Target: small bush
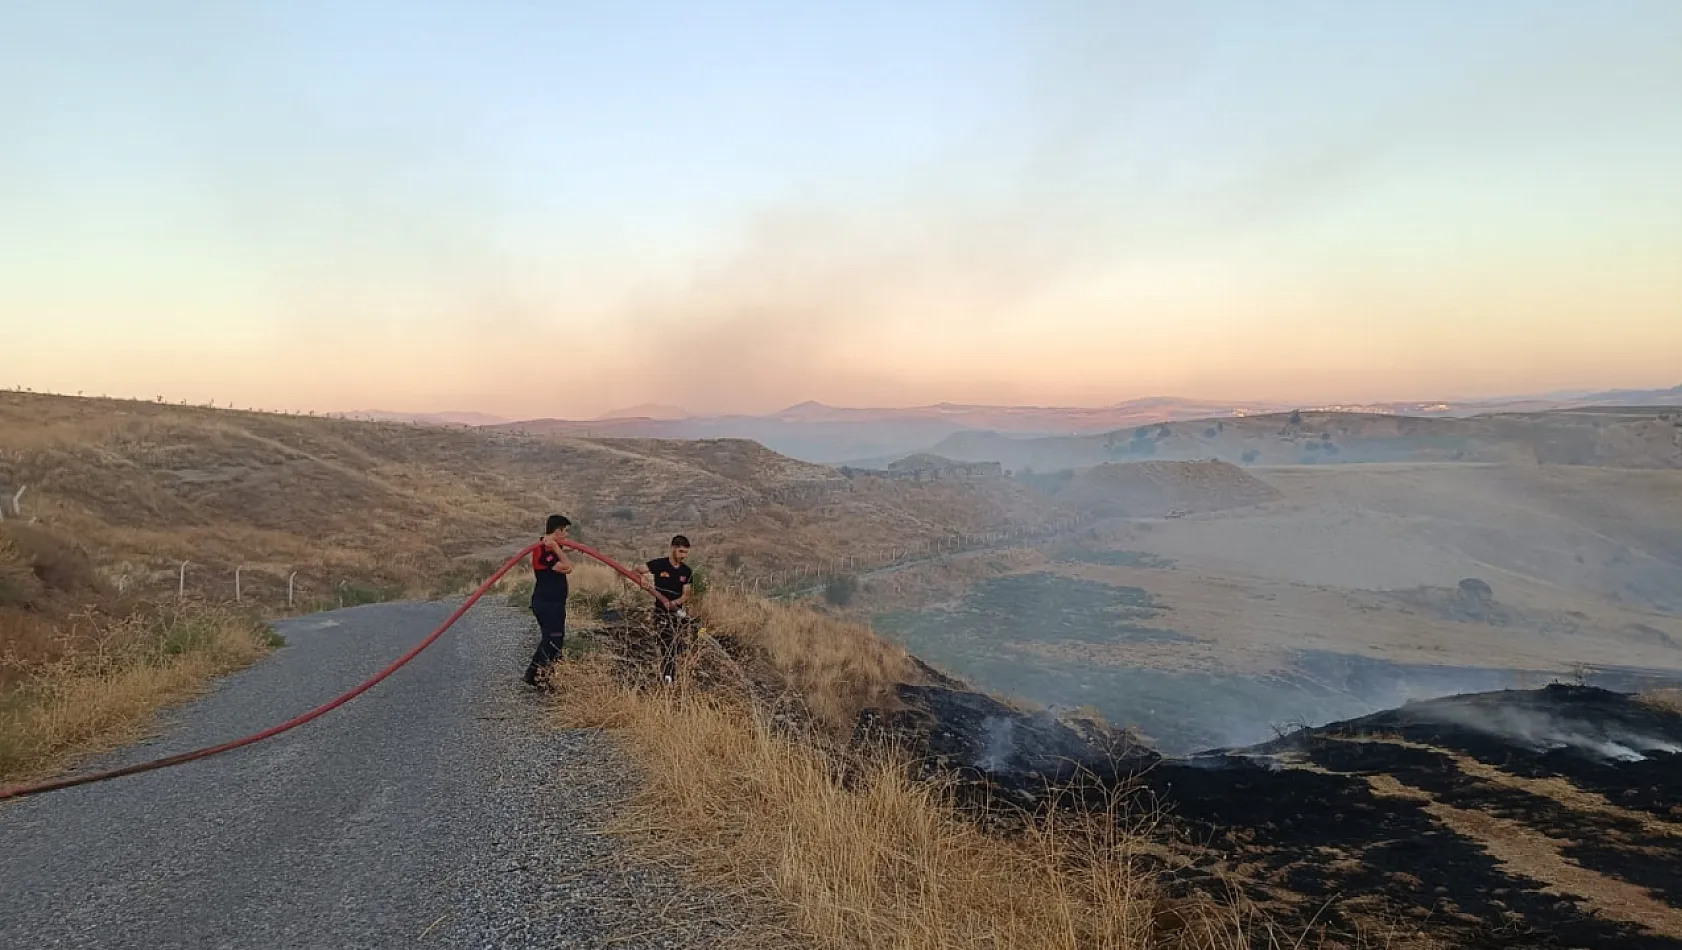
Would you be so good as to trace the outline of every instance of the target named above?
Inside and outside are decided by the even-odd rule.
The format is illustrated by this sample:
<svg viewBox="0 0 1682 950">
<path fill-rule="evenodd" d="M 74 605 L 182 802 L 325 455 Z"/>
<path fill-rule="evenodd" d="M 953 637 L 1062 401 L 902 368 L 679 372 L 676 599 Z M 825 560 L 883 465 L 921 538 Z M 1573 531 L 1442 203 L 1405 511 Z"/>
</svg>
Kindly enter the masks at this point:
<svg viewBox="0 0 1682 950">
<path fill-rule="evenodd" d="M 1253 449 L 1249 449 L 1242 452 L 1241 459 L 1244 464 L 1252 464 L 1259 458 L 1260 454 L 1259 450 Z"/>
<path fill-rule="evenodd" d="M 1458 591 L 1465 600 L 1475 603 L 1488 604 L 1493 602 L 1493 590 L 1487 582 L 1475 577 L 1470 577 L 1461 580 L 1458 584 Z"/>
<path fill-rule="evenodd" d="M 37 526 L 11 522 L 0 522 L 0 540 L 10 552 L 9 559 L 26 567 L 45 591 L 66 594 L 95 595 L 103 593 L 105 586 L 98 576 L 92 561 L 84 550 L 58 535 Z"/>
<path fill-rule="evenodd" d="M 42 593 L 43 586 L 30 565 L 9 539 L 0 535 L 0 607 L 26 607 L 35 603 Z"/>
<path fill-rule="evenodd" d="M 846 607 L 851 604 L 858 590 L 858 579 L 852 575 L 846 575 L 839 577 L 833 578 L 825 585 L 824 596 L 826 602 L 835 607 Z"/>
<path fill-rule="evenodd" d="M 337 589 L 337 600 L 340 607 L 352 607 L 386 602 L 399 599 L 403 596 L 403 588 L 392 586 L 374 586 L 361 584 L 344 583 Z"/>
<path fill-rule="evenodd" d="M 634 521 L 635 517 L 634 509 L 627 507 L 622 507 L 614 510 L 610 513 L 610 517 L 616 520 L 627 522 Z"/>
</svg>

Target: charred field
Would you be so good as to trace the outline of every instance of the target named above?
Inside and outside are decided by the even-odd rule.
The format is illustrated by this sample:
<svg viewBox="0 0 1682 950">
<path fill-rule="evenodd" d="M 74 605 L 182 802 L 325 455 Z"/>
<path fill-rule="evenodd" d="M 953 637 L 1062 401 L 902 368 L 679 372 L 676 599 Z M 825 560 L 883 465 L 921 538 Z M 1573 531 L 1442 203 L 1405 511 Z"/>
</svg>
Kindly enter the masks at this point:
<svg viewBox="0 0 1682 950">
<path fill-rule="evenodd" d="M 901 709 L 864 725 L 897 736 L 928 770 L 956 777 L 964 801 L 1005 828 L 1051 809 L 1126 800 L 1129 815 L 1150 814 L 1164 847 L 1152 857 L 1166 886 L 1179 893 L 1242 891 L 1274 920 L 1310 932 L 1313 946 L 1682 948 L 1682 716 L 1629 694 L 1579 684 L 1467 694 L 1414 703 L 1377 714 L 1297 731 L 1263 744 L 1169 758 L 1094 720 L 1014 708 L 935 674 L 929 684 L 900 686 Z"/>
</svg>

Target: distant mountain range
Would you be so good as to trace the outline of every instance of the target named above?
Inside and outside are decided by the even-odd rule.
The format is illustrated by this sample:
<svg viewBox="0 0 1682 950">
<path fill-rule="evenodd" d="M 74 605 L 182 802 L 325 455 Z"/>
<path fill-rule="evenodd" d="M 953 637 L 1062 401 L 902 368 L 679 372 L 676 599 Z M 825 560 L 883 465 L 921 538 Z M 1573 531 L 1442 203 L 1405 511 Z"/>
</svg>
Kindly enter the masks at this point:
<svg viewBox="0 0 1682 950">
<path fill-rule="evenodd" d="M 612 411 L 592 420 L 542 419 L 511 421 L 471 411 L 412 414 L 369 411 L 342 414 L 353 418 L 402 420 L 445 425 L 470 425 L 533 433 L 586 437 L 684 439 L 742 438 L 757 441 L 778 452 L 802 460 L 832 464 L 874 462 L 925 450 L 959 433 L 992 433 L 1011 438 L 1093 435 L 1154 423 L 1241 417 L 1300 409 L 1416 416 L 1460 417 L 1499 412 L 1530 412 L 1598 405 L 1644 406 L 1682 404 L 1682 386 L 1661 390 L 1614 390 L 1598 392 L 1564 392 L 1468 401 L 1435 401 L 1310 405 L 1270 401 L 1220 401 L 1174 397 L 1140 398 L 1100 407 L 988 406 L 944 403 L 904 408 L 849 408 L 808 401 L 768 414 L 691 414 L 676 405 L 645 404 Z"/>
<path fill-rule="evenodd" d="M 432 413 L 409 413 L 380 410 L 356 410 L 327 414 L 331 416 L 366 421 L 388 421 L 421 423 L 430 425 L 483 427 L 500 425 L 508 423 L 508 419 L 484 413 L 465 411 L 448 411 Z"/>
</svg>

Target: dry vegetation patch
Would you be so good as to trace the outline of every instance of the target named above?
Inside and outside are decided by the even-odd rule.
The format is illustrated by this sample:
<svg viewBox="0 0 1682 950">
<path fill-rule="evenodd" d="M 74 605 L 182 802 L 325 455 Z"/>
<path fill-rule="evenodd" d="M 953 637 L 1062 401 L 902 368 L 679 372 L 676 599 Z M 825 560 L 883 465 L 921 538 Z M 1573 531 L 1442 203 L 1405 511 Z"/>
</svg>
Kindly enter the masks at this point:
<svg viewBox="0 0 1682 950">
<path fill-rule="evenodd" d="M 133 737 L 158 708 L 191 697 L 214 676 L 234 670 L 262 656 L 275 642 L 267 627 L 247 612 L 196 603 L 161 607 L 119 598 L 100 578 L 86 552 L 51 532 L 30 524 L 0 523 L 0 781 L 13 781 L 50 772 L 71 757 Z"/>
<path fill-rule="evenodd" d="M 194 697 L 216 676 L 237 670 L 263 656 L 275 643 L 268 627 L 246 614 L 218 608 L 185 608 L 136 615 L 100 625 L 91 650 L 62 653 L 56 660 L 30 669 L 26 678 L 0 693 L 0 780 L 11 781 L 48 773 L 73 756 L 107 748 L 140 735 L 152 715 L 162 708 Z"/>
<path fill-rule="evenodd" d="M 621 739 L 640 769 L 640 784 L 612 832 L 626 836 L 652 856 L 677 859 L 704 885 L 728 890 L 762 913 L 765 942 L 901 950 L 1246 947 L 1244 913 L 1230 906 L 1165 899 L 1142 859 L 1142 844 L 1113 813 L 1059 821 L 1053 814 L 1009 837 L 992 834 L 960 814 L 948 787 L 912 780 L 904 764 L 887 755 L 839 761 L 742 702 L 703 695 L 636 691 L 614 681 L 604 664 L 572 662 L 566 668 L 554 705 L 557 725 L 569 728 L 608 728 Z"/>
<path fill-rule="evenodd" d="M 787 688 L 793 691 L 818 720 L 837 732 L 848 733 L 864 708 L 890 703 L 894 685 L 918 681 L 917 665 L 906 651 L 877 637 L 866 627 L 828 614 L 805 604 L 783 605 L 734 591 L 717 591 L 709 594 L 699 612 L 710 632 L 765 660 Z"/>
<path fill-rule="evenodd" d="M 1657 709 L 1682 715 L 1682 689 L 1659 689 L 1640 694 L 1637 698 L 1642 702 Z"/>
</svg>

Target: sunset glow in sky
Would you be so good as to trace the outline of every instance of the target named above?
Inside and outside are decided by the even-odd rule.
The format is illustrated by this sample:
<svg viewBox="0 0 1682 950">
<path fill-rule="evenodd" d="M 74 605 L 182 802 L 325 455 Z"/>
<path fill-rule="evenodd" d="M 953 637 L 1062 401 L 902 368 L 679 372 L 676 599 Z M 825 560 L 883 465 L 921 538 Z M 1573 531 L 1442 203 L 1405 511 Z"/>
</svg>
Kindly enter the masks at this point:
<svg viewBox="0 0 1682 950">
<path fill-rule="evenodd" d="M 845 4 L 424 2 L 134 3 L 8 3 L 0 43 L 0 385 L 296 409 L 478 410 L 511 417 L 588 416 L 622 405 L 661 401 L 699 411 L 772 409 L 804 400 L 871 406 L 938 402 L 1101 404 L 1149 394 L 1319 401 L 1427 398 L 1682 383 L 1682 4 L 1669 0 L 1469 0 L 1457 3 L 975 1 Z"/>
</svg>

